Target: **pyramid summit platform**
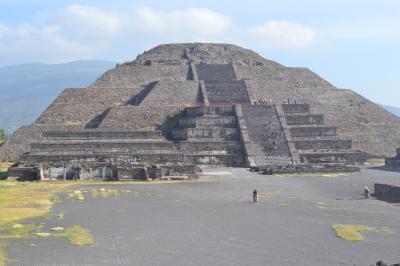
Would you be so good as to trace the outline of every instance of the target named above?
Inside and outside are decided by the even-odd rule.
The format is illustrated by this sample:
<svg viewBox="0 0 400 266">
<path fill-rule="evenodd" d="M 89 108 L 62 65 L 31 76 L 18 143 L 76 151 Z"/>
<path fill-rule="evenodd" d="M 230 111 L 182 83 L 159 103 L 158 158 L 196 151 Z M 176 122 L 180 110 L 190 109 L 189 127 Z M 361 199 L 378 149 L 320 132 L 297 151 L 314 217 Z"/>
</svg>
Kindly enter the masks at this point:
<svg viewBox="0 0 400 266">
<path fill-rule="evenodd" d="M 229 44 L 189 43 L 160 45 L 138 56 L 136 60 L 119 65 L 105 73 L 88 88 L 72 88 L 64 90 L 33 124 L 19 128 L 0 149 L 0 160 L 19 161 L 9 175 L 25 179 L 98 179 L 109 180 L 169 178 L 193 178 L 199 174 L 201 165 L 220 165 L 266 169 L 272 168 L 276 171 L 342 171 L 347 165 L 361 163 L 369 157 L 393 156 L 400 145 L 400 119 L 365 98 L 350 90 L 338 89 L 308 69 L 287 67 L 265 59 L 253 51 Z"/>
</svg>

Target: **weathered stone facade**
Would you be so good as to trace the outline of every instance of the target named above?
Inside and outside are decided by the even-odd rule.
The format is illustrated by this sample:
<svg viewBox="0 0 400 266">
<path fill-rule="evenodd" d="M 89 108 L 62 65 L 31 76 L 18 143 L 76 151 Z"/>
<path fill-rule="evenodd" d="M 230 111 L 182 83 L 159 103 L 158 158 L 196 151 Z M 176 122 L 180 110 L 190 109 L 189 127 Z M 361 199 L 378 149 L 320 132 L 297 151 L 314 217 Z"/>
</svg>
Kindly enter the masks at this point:
<svg viewBox="0 0 400 266">
<path fill-rule="evenodd" d="M 385 167 L 395 169 L 400 170 L 400 147 L 399 149 L 398 147 L 396 156 L 392 158 L 386 158 L 385 161 Z"/>
<path fill-rule="evenodd" d="M 367 156 L 393 155 L 393 146 L 400 146 L 400 119 L 350 90 L 339 90 L 309 70 L 301 68 L 289 68 L 265 59 L 253 52 L 234 45 L 193 43 L 160 45 L 138 56 L 136 60 L 118 66 L 108 71 L 88 88 L 80 89 L 66 89 L 43 113 L 33 124 L 17 130 L 0 149 L 0 160 L 21 161 L 20 167 L 34 168 L 39 178 L 46 179 L 93 179 L 125 179 L 130 177 L 149 178 L 178 175 L 194 177 L 198 164 L 219 164 L 235 166 L 278 166 L 282 169 L 298 169 L 302 166 L 334 164 L 331 169 L 340 169 L 340 165 L 363 162 Z"/>
</svg>

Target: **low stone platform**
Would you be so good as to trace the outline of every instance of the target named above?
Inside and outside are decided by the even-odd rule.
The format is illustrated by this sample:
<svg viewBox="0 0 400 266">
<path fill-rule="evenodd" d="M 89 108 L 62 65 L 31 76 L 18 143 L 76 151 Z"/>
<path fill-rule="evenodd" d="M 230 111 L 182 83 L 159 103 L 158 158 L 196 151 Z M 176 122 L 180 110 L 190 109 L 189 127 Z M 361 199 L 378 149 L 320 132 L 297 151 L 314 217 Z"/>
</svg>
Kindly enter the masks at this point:
<svg viewBox="0 0 400 266">
<path fill-rule="evenodd" d="M 360 171 L 360 168 L 354 166 L 350 166 L 337 164 L 331 164 L 333 165 L 326 164 L 322 165 L 318 164 L 311 165 L 282 165 L 278 166 L 274 165 L 268 166 L 264 166 L 254 169 L 254 170 L 266 175 L 279 174 L 291 174 L 312 173 L 347 173 L 356 172 Z"/>
<path fill-rule="evenodd" d="M 395 185 L 385 184 L 375 183 L 374 186 L 374 192 L 373 196 L 380 200 L 393 203 L 400 203 L 400 183 L 399 181 L 399 185 Z"/>
<path fill-rule="evenodd" d="M 385 167 L 397 170 L 400 170 L 400 148 L 398 149 L 397 150 L 397 155 L 395 157 L 391 158 L 385 158 Z"/>
<path fill-rule="evenodd" d="M 368 158 L 367 154 L 354 149 L 352 139 L 343 139 L 338 134 L 336 126 L 325 125 L 325 119 L 324 114 L 313 114 L 311 113 L 309 104 L 302 103 L 300 104 L 285 104 L 281 106 L 284 113 L 284 118 L 289 129 L 286 133 L 290 135 L 290 143 L 292 147 L 292 152 L 297 159 L 296 164 L 307 169 L 310 167 L 304 165 L 327 165 L 327 167 L 335 171 L 332 165 L 337 164 L 338 170 L 342 168 L 341 164 L 363 164 Z M 321 171 L 325 171 L 324 167 L 319 167 Z M 304 171 L 299 169 L 300 172 Z"/>
</svg>

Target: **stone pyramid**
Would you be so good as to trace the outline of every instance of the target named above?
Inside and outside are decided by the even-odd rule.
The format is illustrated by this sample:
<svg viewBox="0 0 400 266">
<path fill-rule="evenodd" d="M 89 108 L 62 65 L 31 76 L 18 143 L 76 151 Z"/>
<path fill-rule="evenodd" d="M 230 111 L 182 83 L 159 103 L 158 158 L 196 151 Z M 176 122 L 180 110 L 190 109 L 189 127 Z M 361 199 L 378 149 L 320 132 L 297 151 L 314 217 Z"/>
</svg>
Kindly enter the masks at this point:
<svg viewBox="0 0 400 266">
<path fill-rule="evenodd" d="M 207 164 L 238 166 L 264 166 L 336 164 L 359 163 L 369 156 L 380 157 L 393 155 L 400 144 L 400 119 L 365 98 L 350 90 L 338 89 L 308 69 L 287 67 L 265 59 L 253 51 L 229 44 L 187 43 L 160 45 L 139 55 L 136 60 L 119 65 L 105 73 L 88 88 L 69 88 L 64 90 L 33 124 L 19 128 L 0 149 L 0 159 L 20 162 L 15 173 L 34 170 L 38 178 L 94 178 L 120 179 L 135 176 L 181 175 L 184 168 L 194 175 L 198 165 Z"/>
</svg>

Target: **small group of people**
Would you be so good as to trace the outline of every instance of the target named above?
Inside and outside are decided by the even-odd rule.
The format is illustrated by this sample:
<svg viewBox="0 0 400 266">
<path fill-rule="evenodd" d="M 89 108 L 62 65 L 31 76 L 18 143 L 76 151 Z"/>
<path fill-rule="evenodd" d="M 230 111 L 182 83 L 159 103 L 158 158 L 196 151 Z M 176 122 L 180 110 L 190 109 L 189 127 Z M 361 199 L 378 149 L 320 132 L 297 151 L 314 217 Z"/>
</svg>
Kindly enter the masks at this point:
<svg viewBox="0 0 400 266">
<path fill-rule="evenodd" d="M 278 149 L 277 148 L 278 139 L 281 137 L 283 137 L 283 130 L 282 132 L 274 131 L 269 130 L 266 136 L 266 142 L 271 145 L 274 150 Z"/>
<path fill-rule="evenodd" d="M 255 103 L 258 104 L 268 104 L 272 105 L 272 100 L 270 97 L 268 101 L 266 98 L 261 98 Z"/>
<path fill-rule="evenodd" d="M 294 99 L 288 98 L 285 102 L 284 100 L 284 104 L 297 104 L 297 101 Z"/>
</svg>

